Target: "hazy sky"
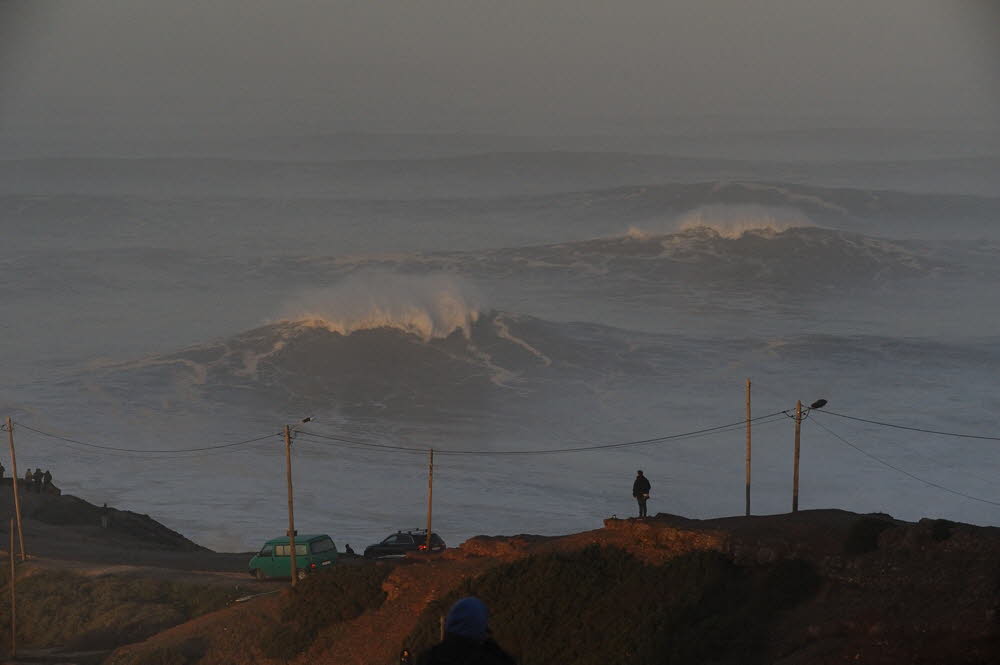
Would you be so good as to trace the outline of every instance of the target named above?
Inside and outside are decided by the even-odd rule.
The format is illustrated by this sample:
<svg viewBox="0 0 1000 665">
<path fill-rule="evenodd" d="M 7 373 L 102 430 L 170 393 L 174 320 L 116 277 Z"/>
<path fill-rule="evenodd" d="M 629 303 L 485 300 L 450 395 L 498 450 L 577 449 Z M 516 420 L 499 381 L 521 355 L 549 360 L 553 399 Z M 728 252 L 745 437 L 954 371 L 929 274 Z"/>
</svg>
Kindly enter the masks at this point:
<svg viewBox="0 0 1000 665">
<path fill-rule="evenodd" d="M 541 132 L 564 129 L 604 131 L 635 127 L 661 129 L 676 116 L 759 119 L 809 118 L 817 124 L 923 125 L 986 122 L 1000 115 L 1000 3 L 989 0 L 379 0 L 170 2 L 141 0 L 0 1 L 0 131 L 46 128 L 56 131 L 174 129 L 371 130 L 459 130 Z"/>
</svg>

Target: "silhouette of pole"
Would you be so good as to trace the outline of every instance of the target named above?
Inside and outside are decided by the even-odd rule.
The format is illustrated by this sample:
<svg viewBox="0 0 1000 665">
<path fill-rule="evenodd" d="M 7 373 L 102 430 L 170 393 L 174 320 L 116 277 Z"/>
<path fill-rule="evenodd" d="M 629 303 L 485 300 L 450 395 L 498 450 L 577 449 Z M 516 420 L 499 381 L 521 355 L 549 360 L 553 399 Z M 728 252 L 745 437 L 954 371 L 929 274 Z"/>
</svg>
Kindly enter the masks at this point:
<svg viewBox="0 0 1000 665">
<path fill-rule="evenodd" d="M 745 511 L 747 517 L 751 514 L 751 453 L 752 449 L 751 426 L 751 381 L 748 377 L 746 381 L 746 459 L 745 464 L 746 470 L 745 493 Z"/>
<path fill-rule="evenodd" d="M 797 512 L 798 508 L 799 482 L 800 450 L 800 435 L 802 416 L 802 404 L 800 400 L 796 403 L 795 422 L 794 451 L 793 493 L 792 512 Z"/>
<path fill-rule="evenodd" d="M 15 513 L 19 540 L 20 552 L 20 557 L 23 562 L 26 558 L 26 552 L 24 540 L 21 509 L 18 488 L 18 479 L 19 477 L 16 462 L 16 455 L 15 450 L 12 419 L 9 416 L 6 421 L 6 428 L 8 432 L 11 457 L 12 471 L 12 483 L 14 498 Z M 10 555 L 13 556 L 13 548 Z"/>
<path fill-rule="evenodd" d="M 427 553 L 430 553 L 431 544 L 432 522 L 433 481 L 433 449 L 429 449 L 428 497 L 427 525 L 425 546 Z"/>
<path fill-rule="evenodd" d="M 292 477 L 291 456 L 290 452 L 291 446 L 291 433 L 290 426 L 286 424 L 284 430 L 286 461 L 288 516 L 289 523 L 288 528 L 291 584 L 294 588 L 297 582 L 297 558 L 295 548 L 295 536 L 293 498 L 293 488 Z"/>
<path fill-rule="evenodd" d="M 12 659 L 16 657 L 16 595 L 15 591 L 16 583 L 14 549 L 14 537 L 15 519 L 10 519 L 9 540 L 10 589 L 11 617 L 11 647 L 10 654 Z"/>
</svg>

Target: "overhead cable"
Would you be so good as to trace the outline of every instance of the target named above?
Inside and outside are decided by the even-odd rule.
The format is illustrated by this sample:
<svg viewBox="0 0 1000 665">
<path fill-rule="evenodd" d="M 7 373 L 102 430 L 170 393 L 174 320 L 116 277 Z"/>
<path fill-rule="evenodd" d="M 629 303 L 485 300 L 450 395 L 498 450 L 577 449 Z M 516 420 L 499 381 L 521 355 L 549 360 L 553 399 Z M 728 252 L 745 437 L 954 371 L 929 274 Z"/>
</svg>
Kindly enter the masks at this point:
<svg viewBox="0 0 1000 665">
<path fill-rule="evenodd" d="M 1000 437 L 996 436 L 977 435 L 942 431 L 928 429 L 908 426 L 884 422 L 847 415 L 824 409 L 818 412 L 821 414 L 834 416 L 855 421 L 886 427 L 910 431 L 953 437 L 984 440 L 1000 441 Z"/>
<path fill-rule="evenodd" d="M 748 421 L 744 419 L 736 422 L 692 431 L 639 440 L 583 446 L 534 450 L 462 450 L 433 448 L 436 455 L 473 455 L 492 456 L 557 454 L 612 449 L 654 444 L 669 441 L 700 436 L 745 426 Z M 416 447 L 374 443 L 338 436 L 318 433 L 299 429 L 300 434 L 357 446 L 423 454 L 427 452 L 430 447 Z M 784 412 L 777 412 L 750 419 L 750 422 L 757 422 L 782 416 Z"/>
<path fill-rule="evenodd" d="M 825 426 L 820 421 L 815 421 L 815 425 L 819 427 L 838 440 L 879 463 L 907 476 L 924 484 L 968 499 L 993 505 L 1000 506 L 1000 502 L 990 500 L 968 494 L 925 479 L 915 475 L 880 458 L 868 452 L 839 435 L 834 432 Z"/>
<path fill-rule="evenodd" d="M 160 453 L 176 453 L 199 452 L 217 450 L 236 447 L 251 444 L 275 436 L 280 436 L 281 432 L 271 433 L 236 442 L 199 447 L 162 449 L 139 449 L 118 447 L 92 443 L 58 435 L 35 428 L 15 420 L 16 425 L 39 435 L 69 443 L 96 449 L 118 452 L 155 454 Z"/>
</svg>

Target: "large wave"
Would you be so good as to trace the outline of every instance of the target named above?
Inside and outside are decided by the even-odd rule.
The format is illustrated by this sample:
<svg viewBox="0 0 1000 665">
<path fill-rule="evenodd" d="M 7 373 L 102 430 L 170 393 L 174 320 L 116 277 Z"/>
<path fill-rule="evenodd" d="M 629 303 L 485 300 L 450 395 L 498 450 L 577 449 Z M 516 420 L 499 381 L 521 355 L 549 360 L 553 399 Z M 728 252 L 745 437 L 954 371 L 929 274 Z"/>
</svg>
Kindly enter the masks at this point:
<svg viewBox="0 0 1000 665">
<path fill-rule="evenodd" d="M 728 205 L 716 204 L 699 207 L 681 216 L 676 224 L 680 232 L 704 228 L 714 231 L 723 238 L 736 239 L 749 232 L 775 234 L 794 228 L 814 226 L 807 216 L 796 208 L 753 205 Z"/>
<path fill-rule="evenodd" d="M 467 338 L 480 315 L 482 298 L 469 284 L 449 275 L 402 275 L 374 272 L 364 272 L 349 277 L 339 284 L 323 289 L 313 290 L 298 297 L 282 320 L 323 329 L 347 336 L 357 331 L 381 328 L 391 328 L 415 335 L 424 341 L 447 337 L 460 330 Z"/>
<path fill-rule="evenodd" d="M 642 226 L 630 225 L 626 236 L 635 239 L 644 239 L 676 232 L 683 232 L 695 230 L 713 232 L 720 237 L 732 240 L 740 238 L 747 233 L 755 233 L 761 235 L 772 235 L 794 228 L 815 226 L 807 215 L 796 208 L 784 206 L 769 206 L 754 204 L 711 204 L 697 207 L 684 213 L 675 219 L 659 223 L 647 223 Z"/>
</svg>

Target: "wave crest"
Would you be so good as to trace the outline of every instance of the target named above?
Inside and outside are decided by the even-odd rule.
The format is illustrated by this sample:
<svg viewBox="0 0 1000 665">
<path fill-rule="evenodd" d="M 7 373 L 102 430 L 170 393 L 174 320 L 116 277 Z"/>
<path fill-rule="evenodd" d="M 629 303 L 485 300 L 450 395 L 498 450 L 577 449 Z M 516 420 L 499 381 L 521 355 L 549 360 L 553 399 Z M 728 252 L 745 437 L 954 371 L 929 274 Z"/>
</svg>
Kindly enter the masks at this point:
<svg viewBox="0 0 1000 665">
<path fill-rule="evenodd" d="M 466 283 L 448 275 L 424 275 L 420 276 L 374 273 L 366 273 L 353 276 L 333 287 L 315 290 L 301 296 L 283 321 L 309 327 L 321 328 L 347 336 L 357 331 L 381 328 L 393 328 L 415 335 L 424 341 L 447 337 L 459 330 L 467 339 L 482 310 L 478 293 Z"/>
<path fill-rule="evenodd" d="M 707 229 L 724 238 L 737 239 L 749 232 L 755 233 L 776 234 L 792 228 L 815 226 L 806 215 L 796 208 L 750 204 L 735 205 L 713 204 L 698 207 L 682 215 L 677 221 L 677 228 L 680 232 Z"/>
</svg>

